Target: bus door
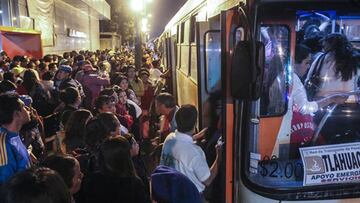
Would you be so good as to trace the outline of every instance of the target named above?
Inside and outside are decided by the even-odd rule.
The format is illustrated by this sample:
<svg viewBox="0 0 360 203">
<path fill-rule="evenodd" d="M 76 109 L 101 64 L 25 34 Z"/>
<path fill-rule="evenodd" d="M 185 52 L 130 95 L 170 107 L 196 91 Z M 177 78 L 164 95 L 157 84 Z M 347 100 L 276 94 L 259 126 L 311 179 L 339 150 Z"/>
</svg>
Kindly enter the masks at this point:
<svg viewBox="0 0 360 203">
<path fill-rule="evenodd" d="M 210 30 L 210 26 L 208 21 L 203 21 L 201 22 L 197 22 L 196 25 L 197 50 L 198 58 L 197 62 L 198 72 L 198 78 L 199 116 L 199 128 L 209 127 L 211 122 L 211 114 L 214 107 L 210 102 L 209 94 L 216 91 L 214 87 L 220 83 L 220 51 L 220 30 Z"/>
<path fill-rule="evenodd" d="M 234 101 L 231 96 L 230 83 L 231 68 L 232 54 L 236 41 L 242 39 L 245 33 L 244 33 L 242 28 L 243 26 L 239 20 L 239 14 L 236 8 L 225 11 L 221 11 L 221 21 L 221 81 L 222 81 L 221 85 L 222 111 L 221 115 L 222 123 L 221 122 L 222 130 L 222 136 L 225 141 L 225 156 L 223 156 L 223 167 L 225 167 L 225 173 L 224 177 L 225 183 L 225 202 L 234 202 L 237 198 L 234 197 L 234 190 L 236 190 L 238 177 L 236 175 L 233 171 L 237 171 L 238 165 L 234 164 L 235 157 L 234 154 L 238 149 L 234 147 L 239 137 L 234 136 Z"/>
</svg>

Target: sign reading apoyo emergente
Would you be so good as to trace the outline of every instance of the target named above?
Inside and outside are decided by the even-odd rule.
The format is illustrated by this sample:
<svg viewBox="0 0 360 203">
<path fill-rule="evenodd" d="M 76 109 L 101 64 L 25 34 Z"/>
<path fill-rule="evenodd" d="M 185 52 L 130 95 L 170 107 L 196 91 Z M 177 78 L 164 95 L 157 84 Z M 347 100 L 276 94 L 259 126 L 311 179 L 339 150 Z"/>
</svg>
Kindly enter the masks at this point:
<svg viewBox="0 0 360 203">
<path fill-rule="evenodd" d="M 300 152 L 304 166 L 304 179 L 303 184 L 304 186 L 315 185 L 336 184 L 341 183 L 360 182 L 360 142 L 332 145 L 317 146 L 313 147 L 300 148 Z"/>
</svg>

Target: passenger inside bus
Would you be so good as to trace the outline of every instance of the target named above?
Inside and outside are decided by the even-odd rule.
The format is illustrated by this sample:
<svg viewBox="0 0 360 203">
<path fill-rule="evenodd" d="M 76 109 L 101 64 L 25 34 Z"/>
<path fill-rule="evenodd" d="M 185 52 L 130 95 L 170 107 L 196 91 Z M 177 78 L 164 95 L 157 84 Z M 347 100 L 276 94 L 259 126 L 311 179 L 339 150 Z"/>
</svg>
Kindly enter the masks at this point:
<svg viewBox="0 0 360 203">
<path fill-rule="evenodd" d="M 327 35 L 322 41 L 324 53 L 317 57 L 313 63 L 310 69 L 307 77 L 306 82 L 310 82 L 313 87 L 314 91 L 311 99 L 322 98 L 332 94 L 339 93 L 349 92 L 357 89 L 357 71 L 356 62 L 352 54 L 352 49 L 351 45 L 347 39 L 345 35 L 335 33 Z"/>
</svg>

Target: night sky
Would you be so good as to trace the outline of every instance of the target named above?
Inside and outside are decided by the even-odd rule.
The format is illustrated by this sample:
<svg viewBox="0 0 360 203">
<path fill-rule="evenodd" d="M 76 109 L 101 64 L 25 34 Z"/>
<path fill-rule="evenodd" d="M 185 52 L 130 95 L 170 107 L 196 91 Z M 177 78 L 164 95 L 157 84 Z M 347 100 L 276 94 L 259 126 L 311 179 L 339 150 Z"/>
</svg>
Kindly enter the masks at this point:
<svg viewBox="0 0 360 203">
<path fill-rule="evenodd" d="M 176 13 L 184 4 L 187 0 L 153 0 L 152 5 L 153 3 L 150 13 L 154 16 L 150 20 L 151 27 L 150 30 L 151 30 L 150 37 L 151 38 L 159 36 L 162 32 L 165 26 Z"/>
</svg>

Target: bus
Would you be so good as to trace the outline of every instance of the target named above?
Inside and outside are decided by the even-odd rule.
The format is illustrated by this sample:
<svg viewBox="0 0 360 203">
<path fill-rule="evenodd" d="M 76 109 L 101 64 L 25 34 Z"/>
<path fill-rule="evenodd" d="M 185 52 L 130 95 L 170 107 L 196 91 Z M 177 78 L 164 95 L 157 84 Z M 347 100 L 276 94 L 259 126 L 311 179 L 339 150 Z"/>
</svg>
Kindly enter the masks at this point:
<svg viewBox="0 0 360 203">
<path fill-rule="evenodd" d="M 185 4 L 167 24 L 159 39 L 159 46 L 162 53 L 162 64 L 170 69 L 172 78 L 170 87 L 179 105 L 190 103 L 196 105 L 200 113 L 198 125 L 199 129 L 209 127 L 209 140 L 217 131 L 225 142 L 222 165 L 219 180 L 213 188 L 210 202 L 290 202 L 294 201 L 307 202 L 358 202 L 360 195 L 360 106 L 358 102 L 358 59 L 357 54 L 360 47 L 360 2 L 356 0 L 188 0 Z M 346 45 L 339 43 L 332 47 L 337 50 L 345 49 L 352 54 L 350 58 L 354 66 L 347 79 L 338 79 L 343 77 L 340 72 L 331 69 L 337 82 L 331 83 L 332 87 L 342 90 L 315 98 L 305 97 L 308 101 L 317 103 L 317 109 L 311 112 L 303 113 L 296 108 L 295 89 L 309 90 L 296 71 L 297 46 L 306 44 L 311 54 L 311 68 L 323 55 L 327 63 L 331 57 L 326 50 L 324 38 L 346 39 Z M 341 97 L 345 99 L 336 103 L 330 102 L 324 106 L 320 106 L 320 100 Z M 345 80 L 354 82 L 351 89 L 341 89 Z M 332 82 L 326 77 L 321 77 L 321 81 Z M 308 72 L 306 82 L 312 81 Z M 333 59 L 339 51 L 333 51 Z M 323 65 L 320 76 L 327 66 Z"/>
</svg>

